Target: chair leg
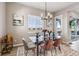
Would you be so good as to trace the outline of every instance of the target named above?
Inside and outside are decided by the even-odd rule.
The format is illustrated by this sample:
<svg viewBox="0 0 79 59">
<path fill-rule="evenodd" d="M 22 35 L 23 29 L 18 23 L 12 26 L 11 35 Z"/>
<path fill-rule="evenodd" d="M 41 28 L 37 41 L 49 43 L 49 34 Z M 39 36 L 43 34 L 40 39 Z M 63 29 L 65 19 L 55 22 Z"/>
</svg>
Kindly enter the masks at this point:
<svg viewBox="0 0 79 59">
<path fill-rule="evenodd" d="M 58 49 L 59 47 L 60 53 L 61 51 L 61 47 L 59 45 Z"/>
<path fill-rule="evenodd" d="M 46 50 L 44 50 L 44 57 L 46 54 Z"/>
<path fill-rule="evenodd" d="M 53 57 L 53 52 L 54 48 L 53 46 L 51 50 L 51 54 Z"/>
<path fill-rule="evenodd" d="M 52 54 L 52 48 L 51 50 L 51 56 Z"/>
<path fill-rule="evenodd" d="M 35 49 L 36 48 L 32 49 L 32 51 L 34 54 L 35 56 Z"/>
<path fill-rule="evenodd" d="M 57 54 L 56 46 L 55 48 L 54 46 L 55 54 Z"/>
<path fill-rule="evenodd" d="M 26 54 L 26 57 L 28 53 L 28 49 L 25 54 Z"/>
<path fill-rule="evenodd" d="M 42 49 L 42 48 L 40 48 L 40 55 L 41 57 Z"/>
<path fill-rule="evenodd" d="M 43 49 L 43 54 L 45 57 L 45 49 Z"/>
<path fill-rule="evenodd" d="M 44 50 L 44 57 L 46 54 L 46 50 Z"/>
</svg>

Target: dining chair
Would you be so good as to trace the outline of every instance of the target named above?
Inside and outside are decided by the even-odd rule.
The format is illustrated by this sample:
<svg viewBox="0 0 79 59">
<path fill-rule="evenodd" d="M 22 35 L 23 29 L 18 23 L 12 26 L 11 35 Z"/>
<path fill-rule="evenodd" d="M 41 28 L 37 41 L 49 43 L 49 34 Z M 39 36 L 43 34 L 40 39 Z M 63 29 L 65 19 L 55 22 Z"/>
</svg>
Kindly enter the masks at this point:
<svg viewBox="0 0 79 59">
<path fill-rule="evenodd" d="M 33 50 L 32 51 L 34 54 L 35 56 L 35 47 L 36 49 L 35 45 L 32 45 L 34 44 L 27 42 L 29 43 L 26 42 L 24 38 L 22 39 L 25 51 L 25 55 L 27 55 L 29 50 Z"/>
<path fill-rule="evenodd" d="M 44 55 L 48 54 L 47 53 L 47 51 L 51 51 L 51 55 L 52 55 L 52 51 L 53 45 L 53 40 L 49 40 L 46 42 L 42 44 L 44 45 L 41 45 L 41 49 L 45 50 L 44 51 Z"/>
<path fill-rule="evenodd" d="M 56 54 L 58 50 L 61 52 L 61 46 L 62 40 L 60 39 L 55 39 L 54 42 L 53 46 L 55 51 Z"/>
</svg>

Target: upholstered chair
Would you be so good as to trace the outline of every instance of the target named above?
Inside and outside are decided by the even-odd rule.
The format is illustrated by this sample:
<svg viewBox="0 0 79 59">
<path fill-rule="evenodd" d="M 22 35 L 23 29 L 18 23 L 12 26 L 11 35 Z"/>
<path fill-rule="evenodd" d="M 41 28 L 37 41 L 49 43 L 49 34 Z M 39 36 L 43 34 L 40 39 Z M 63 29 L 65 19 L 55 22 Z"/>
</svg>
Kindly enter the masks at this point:
<svg viewBox="0 0 79 59">
<path fill-rule="evenodd" d="M 58 49 L 61 53 L 61 47 L 62 39 L 55 39 L 54 42 L 53 46 L 54 46 L 55 53 L 57 53 Z"/>
<path fill-rule="evenodd" d="M 31 42 L 29 43 L 28 41 L 28 44 L 24 38 L 22 38 L 23 43 L 25 51 L 25 55 L 27 55 L 29 50 L 33 50 L 32 51 L 34 54 L 35 56 L 35 50 L 36 46 Z"/>
<path fill-rule="evenodd" d="M 49 40 L 46 42 L 42 44 L 44 45 L 41 45 L 41 50 L 42 48 L 45 56 L 49 50 L 50 52 L 51 50 L 51 56 L 52 54 L 53 42 L 54 44 L 53 40 Z"/>
</svg>

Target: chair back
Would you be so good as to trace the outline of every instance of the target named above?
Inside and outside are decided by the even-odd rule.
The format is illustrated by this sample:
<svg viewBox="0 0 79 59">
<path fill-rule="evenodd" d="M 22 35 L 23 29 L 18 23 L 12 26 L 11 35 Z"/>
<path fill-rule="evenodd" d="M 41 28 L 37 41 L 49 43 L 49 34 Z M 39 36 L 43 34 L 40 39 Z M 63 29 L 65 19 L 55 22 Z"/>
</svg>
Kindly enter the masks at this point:
<svg viewBox="0 0 79 59">
<path fill-rule="evenodd" d="M 52 48 L 53 44 L 53 40 L 48 40 L 45 45 L 45 49 L 49 50 L 50 49 Z"/>
<path fill-rule="evenodd" d="M 61 45 L 61 39 L 57 39 L 55 40 L 53 45 L 57 47 Z"/>
<path fill-rule="evenodd" d="M 26 40 L 22 40 L 23 42 L 23 44 L 26 51 L 28 48 L 28 46 L 26 42 L 24 41 Z"/>
<path fill-rule="evenodd" d="M 11 33 L 9 33 L 6 35 L 7 43 L 12 44 L 13 44 L 13 37 Z"/>
</svg>

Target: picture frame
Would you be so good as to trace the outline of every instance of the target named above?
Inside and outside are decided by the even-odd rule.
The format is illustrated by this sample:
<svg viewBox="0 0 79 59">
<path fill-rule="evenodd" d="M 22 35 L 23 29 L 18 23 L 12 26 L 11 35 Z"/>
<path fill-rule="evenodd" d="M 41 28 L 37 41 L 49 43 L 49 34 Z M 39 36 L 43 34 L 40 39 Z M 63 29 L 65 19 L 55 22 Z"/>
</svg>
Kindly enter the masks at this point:
<svg viewBox="0 0 79 59">
<path fill-rule="evenodd" d="M 25 16 L 19 15 L 14 14 L 13 17 L 13 26 L 23 26 L 24 24 L 24 17 Z"/>
</svg>

